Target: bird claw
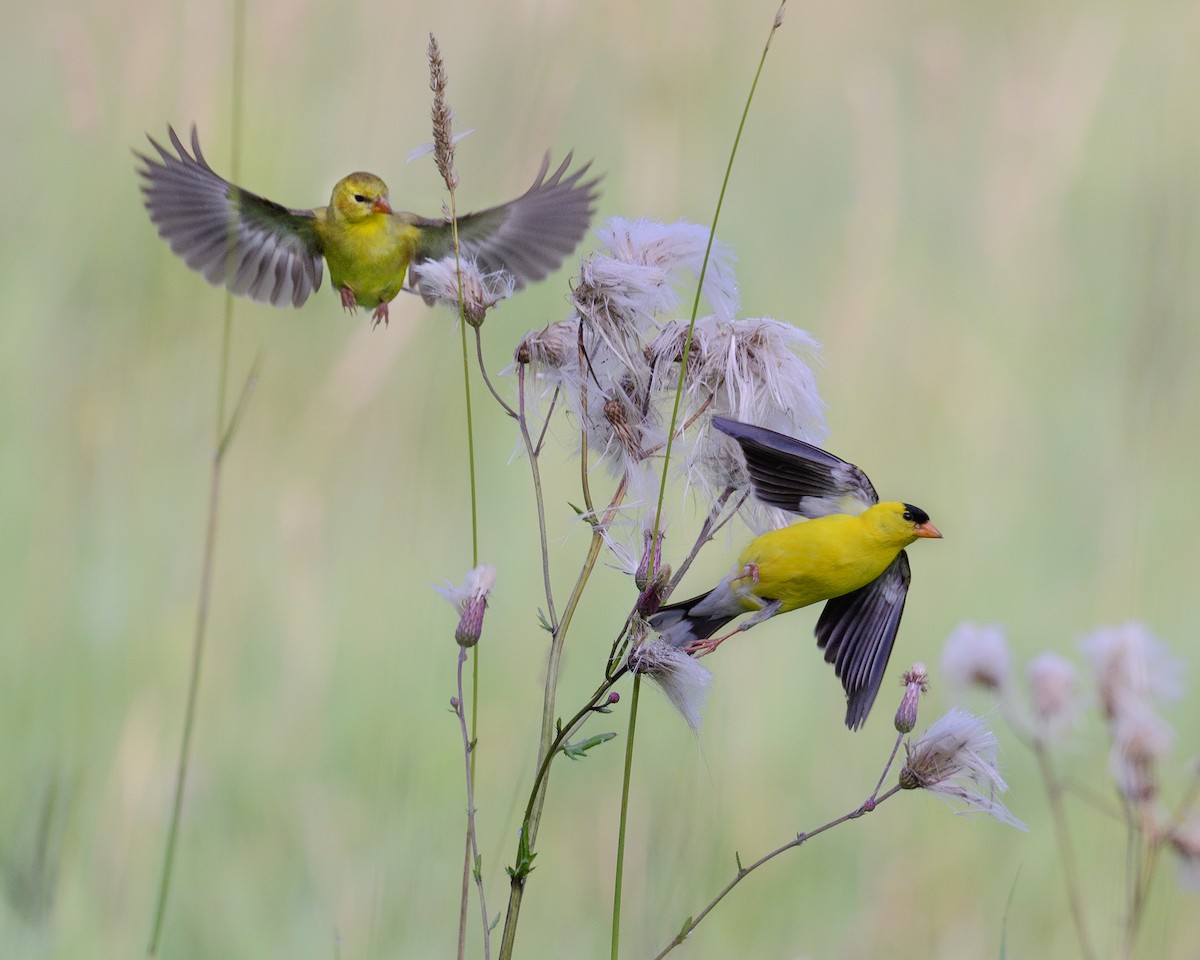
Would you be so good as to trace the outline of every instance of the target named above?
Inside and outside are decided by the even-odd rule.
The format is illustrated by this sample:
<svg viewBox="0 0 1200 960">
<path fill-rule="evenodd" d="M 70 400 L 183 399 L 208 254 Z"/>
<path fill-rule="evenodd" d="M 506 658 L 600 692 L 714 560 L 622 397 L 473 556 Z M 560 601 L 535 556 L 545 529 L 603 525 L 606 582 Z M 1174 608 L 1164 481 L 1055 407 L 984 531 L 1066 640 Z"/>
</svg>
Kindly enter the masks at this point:
<svg viewBox="0 0 1200 960">
<path fill-rule="evenodd" d="M 383 300 L 375 309 L 372 315 L 372 329 L 378 326 L 381 321 L 386 328 L 389 324 L 389 306 L 387 302 Z"/>
<path fill-rule="evenodd" d="M 341 287 L 340 292 L 341 302 L 343 307 L 347 312 L 354 313 L 357 311 L 357 301 L 354 292 L 348 287 Z"/>
<path fill-rule="evenodd" d="M 693 641 L 682 648 L 684 653 L 697 658 L 702 657 L 716 650 L 719 645 L 732 634 L 727 634 L 721 638 L 699 640 Z"/>
</svg>

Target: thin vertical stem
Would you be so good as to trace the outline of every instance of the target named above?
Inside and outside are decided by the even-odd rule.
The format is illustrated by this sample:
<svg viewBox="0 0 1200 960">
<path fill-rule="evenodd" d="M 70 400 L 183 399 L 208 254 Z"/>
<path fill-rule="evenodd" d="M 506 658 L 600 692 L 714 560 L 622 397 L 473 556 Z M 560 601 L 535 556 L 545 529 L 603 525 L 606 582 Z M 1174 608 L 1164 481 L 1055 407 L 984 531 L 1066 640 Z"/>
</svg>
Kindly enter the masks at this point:
<svg viewBox="0 0 1200 960">
<path fill-rule="evenodd" d="M 238 415 L 227 425 L 226 412 L 232 333 L 233 297 L 227 292 L 225 300 L 217 384 L 215 435 L 211 466 L 207 512 L 196 614 L 193 633 L 191 663 L 169 825 L 147 956 L 153 958 L 159 954 L 182 816 L 183 798 L 186 788 L 210 609 L 218 522 L 222 468 Z M 243 0 L 234 0 L 233 11 L 231 107 L 231 178 L 239 179 L 245 39 L 245 6 Z M 227 261 L 232 266 L 237 249 L 231 243 Z M 248 379 L 242 395 L 244 401 L 252 381 Z"/>
<path fill-rule="evenodd" d="M 457 697 L 455 701 L 455 711 L 459 720 L 463 740 L 468 822 L 468 872 L 474 876 L 478 893 L 482 924 L 484 960 L 490 960 L 490 930 L 486 905 L 485 891 L 479 867 L 478 841 L 475 827 L 474 774 L 472 762 L 474 743 L 473 737 L 468 732 L 463 703 L 464 693 L 463 668 L 467 658 L 467 648 L 460 648 L 457 669 Z"/>
<path fill-rule="evenodd" d="M 624 764 L 614 885 L 610 955 L 612 960 L 618 960 L 621 909 L 626 832 L 633 756 L 641 678 L 641 674 L 635 674 L 632 686 L 631 701 Z"/>
<path fill-rule="evenodd" d="M 1069 907 L 1079 943 L 1081 954 L 1086 960 L 1091 960 L 1095 956 L 1086 927 L 1086 920 L 1080 895 L 1080 886 L 1069 822 L 1063 801 L 1062 785 L 1055 772 L 1045 743 L 1040 737 L 1034 736 L 1031 742 L 1050 806 L 1063 865 Z"/>
</svg>

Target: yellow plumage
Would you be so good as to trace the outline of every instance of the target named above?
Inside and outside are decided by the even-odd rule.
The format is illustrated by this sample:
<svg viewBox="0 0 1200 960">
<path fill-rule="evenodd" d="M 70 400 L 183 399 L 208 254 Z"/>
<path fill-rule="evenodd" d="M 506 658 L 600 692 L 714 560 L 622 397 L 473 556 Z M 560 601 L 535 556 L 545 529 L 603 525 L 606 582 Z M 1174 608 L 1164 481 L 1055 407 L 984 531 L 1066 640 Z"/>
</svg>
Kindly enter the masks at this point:
<svg viewBox="0 0 1200 960">
<path fill-rule="evenodd" d="M 736 571 L 741 572 L 752 566 L 757 572 L 757 582 L 745 584 L 742 606 L 747 610 L 762 609 L 764 597 L 780 602 L 779 613 L 787 612 L 854 591 L 877 579 L 895 559 L 900 550 L 917 539 L 913 522 L 903 520 L 904 504 L 891 502 L 877 505 L 858 515 L 837 514 L 808 520 L 762 534 L 749 544 L 738 559 Z"/>
<path fill-rule="evenodd" d="M 388 320 L 388 303 L 404 288 L 410 264 L 440 259 L 454 252 L 454 228 L 448 220 L 392 211 L 385 182 L 374 174 L 355 172 L 335 184 L 328 208 L 291 209 L 232 184 L 215 173 L 205 160 L 193 128 L 190 153 L 172 128 L 168 130 L 174 153 L 152 140 L 158 159 L 142 156 L 143 191 L 150 217 L 173 251 L 212 283 L 223 285 L 235 294 L 280 306 L 301 306 L 321 284 L 324 261 L 345 309 L 373 308 L 376 323 Z M 570 154 L 550 176 L 548 155 L 529 191 L 511 202 L 457 217 L 458 253 L 485 272 L 505 271 L 518 286 L 547 277 L 575 247 L 590 224 L 597 180 L 583 181 L 587 165 L 569 174 Z"/>
<path fill-rule="evenodd" d="M 389 211 L 386 186 L 377 176 L 359 173 L 351 175 L 338 182 L 332 193 L 330 206 L 316 210 L 314 227 L 335 289 L 353 291 L 354 306 L 374 308 L 393 299 L 402 288 L 408 267 L 418 248 L 422 230 L 401 215 Z"/>
<path fill-rule="evenodd" d="M 820 645 L 842 681 L 848 700 L 846 722 L 853 730 L 865 721 L 882 681 L 902 614 L 911 575 L 904 548 L 920 538 L 941 538 L 925 511 L 908 503 L 880 501 L 868 478 L 859 468 L 807 443 L 755 426 L 714 416 L 713 425 L 740 443 L 756 497 L 769 505 L 797 513 L 809 519 L 757 536 L 741 553 L 734 567 L 712 590 L 694 598 L 662 607 L 648 619 L 666 642 L 697 656 L 710 653 L 732 636 L 774 616 L 826 601 L 815 631 Z M 730 632 L 713 638 L 726 625 L 747 613 L 752 614 Z"/>
</svg>

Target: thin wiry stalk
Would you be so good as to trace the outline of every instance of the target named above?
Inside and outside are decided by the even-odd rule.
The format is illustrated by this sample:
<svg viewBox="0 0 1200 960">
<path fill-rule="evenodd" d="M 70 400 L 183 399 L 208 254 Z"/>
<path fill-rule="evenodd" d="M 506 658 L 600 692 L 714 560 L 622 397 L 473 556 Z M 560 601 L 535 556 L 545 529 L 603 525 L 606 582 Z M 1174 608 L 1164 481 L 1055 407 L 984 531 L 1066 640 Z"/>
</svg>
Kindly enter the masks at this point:
<svg viewBox="0 0 1200 960">
<path fill-rule="evenodd" d="M 528 427 L 526 412 L 525 379 L 525 365 L 521 364 L 518 370 L 518 391 L 520 412 L 517 419 L 529 461 L 534 486 L 535 500 L 538 518 L 539 538 L 548 620 L 552 634 L 557 632 L 558 626 L 551 579 L 547 531 L 546 524 L 544 498 L 541 484 L 538 447 L 533 443 Z"/>
<path fill-rule="evenodd" d="M 436 37 L 431 32 L 427 51 L 430 68 L 430 86 L 434 96 L 431 112 L 435 148 L 434 153 L 435 162 L 448 191 L 451 234 L 456 270 L 465 408 L 471 517 L 472 568 L 479 565 L 478 536 L 478 501 L 470 379 L 470 366 L 456 208 L 456 188 L 458 180 L 454 167 L 454 150 L 451 123 L 452 114 L 445 100 L 446 74 Z M 464 960 L 470 877 L 472 873 L 472 850 L 477 848 L 473 816 L 469 815 L 464 848 L 464 865 L 461 885 L 458 944 L 458 959 Z M 479 656 L 477 647 L 471 647 L 472 683 L 470 748 L 468 752 L 468 791 L 473 794 L 478 724 Z M 486 912 L 483 918 L 485 943 L 488 936 Z"/>
<path fill-rule="evenodd" d="M 468 732 L 463 704 L 464 689 L 463 682 L 463 667 L 467 659 L 467 648 L 462 646 L 457 659 L 457 697 L 455 703 L 455 711 L 459 721 L 463 741 L 467 804 L 469 850 L 471 855 L 470 869 L 475 879 L 480 906 L 484 956 L 485 960 L 490 959 L 490 931 L 477 837 L 475 826 L 474 778 L 471 760 L 476 742 Z"/>
<path fill-rule="evenodd" d="M 487 372 L 482 350 L 481 327 L 475 325 L 476 356 L 479 369 L 484 383 L 497 403 L 507 415 L 514 419 L 520 419 L 520 414 L 506 402 L 496 388 Z M 523 373 L 524 364 L 519 364 L 520 371 Z"/>
<path fill-rule="evenodd" d="M 1137 873 L 1140 867 L 1140 842 L 1139 829 L 1135 819 L 1134 808 L 1127 797 L 1122 796 L 1122 808 L 1125 814 L 1126 834 L 1125 857 L 1126 861 L 1125 878 L 1125 919 L 1120 957 L 1131 960 L 1133 953 L 1134 905 Z"/>
<path fill-rule="evenodd" d="M 781 27 L 786 0 L 783 0 L 774 18 L 742 113 L 726 167 L 697 281 L 691 314 L 680 361 L 680 370 L 674 396 L 656 508 L 651 543 L 658 543 L 670 460 L 682 399 L 684 382 L 700 300 L 715 238 L 717 226 L 743 131 L 775 32 Z M 622 878 L 624 835 L 619 840 L 615 885 L 620 890 Z M 623 798 L 628 796 L 628 783 L 632 768 L 631 757 L 626 764 L 624 773 Z M 636 702 L 631 708 L 631 731 L 635 722 Z M 622 804 L 622 818 L 626 815 Z"/>
<path fill-rule="evenodd" d="M 632 687 L 628 729 L 624 761 L 617 849 L 617 861 L 615 866 L 610 955 L 611 960 L 618 960 L 624 860 L 629 794 L 636 727 L 637 709 L 640 691 L 641 675 L 635 674 Z"/>
<path fill-rule="evenodd" d="M 726 503 L 735 491 L 733 487 L 727 487 L 718 497 L 702 525 L 692 549 L 675 571 L 665 592 L 665 596 L 671 596 L 698 555 L 700 549 L 727 523 L 734 517 L 749 495 L 749 491 L 744 491 L 738 500 L 724 517 L 720 515 Z"/>
<path fill-rule="evenodd" d="M 899 732 L 894 743 L 888 759 L 877 783 L 869 798 L 868 803 L 875 803 L 877 799 L 879 792 L 895 760 L 904 737 L 904 732 Z"/>
<path fill-rule="evenodd" d="M 558 654 L 599 556 L 604 541 L 598 525 L 610 522 L 624 496 L 625 490 L 623 480 L 614 495 L 604 519 L 596 521 L 588 551 L 575 584 L 552 639 L 551 655 L 545 688 L 543 718 L 551 716 L 550 736 L 539 748 L 537 764 L 538 770 L 523 819 L 519 844 L 534 853 L 541 813 L 544 806 L 550 765 L 559 748 L 580 718 L 595 709 L 598 700 L 626 671 L 620 670 L 608 677 L 581 711 L 555 735 L 553 721 L 554 695 L 557 679 Z M 511 878 L 509 900 L 502 940 L 498 960 L 511 960 L 525 884 L 526 876 L 514 873 Z"/>
<path fill-rule="evenodd" d="M 705 277 L 711 256 L 716 230 L 741 138 L 774 35 L 782 23 L 786 0 L 783 0 L 776 14 L 759 62 L 739 123 L 725 171 L 696 285 L 696 291 L 680 363 L 680 372 L 676 388 L 663 463 L 663 470 L 655 516 L 654 538 L 657 539 L 665 495 L 670 458 L 682 399 L 684 378 Z"/>
<path fill-rule="evenodd" d="M 866 802 L 854 810 L 813 830 L 798 834 L 794 839 L 773 850 L 746 867 L 739 866 L 732 880 L 696 915 L 687 919 L 676 936 L 654 959 L 660 960 L 684 942 L 709 913 L 746 877 L 776 857 L 791 849 L 799 847 L 809 840 L 843 823 L 860 817 L 876 809 L 881 804 L 903 789 L 897 784 L 877 798 Z"/>
<path fill-rule="evenodd" d="M 1069 907 L 1079 943 L 1081 954 L 1086 960 L 1092 960 L 1095 956 L 1086 927 L 1086 920 L 1081 897 L 1081 889 L 1077 869 L 1077 863 L 1064 802 L 1063 784 L 1058 778 L 1045 743 L 1040 737 L 1034 736 L 1031 742 L 1051 811 L 1063 865 Z"/>
<path fill-rule="evenodd" d="M 212 594 L 222 470 L 225 458 L 257 376 L 257 361 L 244 385 L 233 416 L 226 424 L 226 411 L 232 335 L 233 297 L 226 292 L 218 372 L 214 450 L 211 464 L 206 525 L 201 557 L 200 581 L 192 644 L 192 655 L 170 818 L 147 955 L 153 959 L 159 953 L 181 821 L 183 798 L 186 786 Z M 242 95 L 244 87 L 245 19 L 245 0 L 234 0 L 231 71 L 231 176 L 236 182 L 239 178 L 242 119 Z M 230 241 L 226 268 L 232 272 L 236 255 L 236 245 Z M 235 224 L 230 223 L 230 236 L 236 236 Z"/>
</svg>

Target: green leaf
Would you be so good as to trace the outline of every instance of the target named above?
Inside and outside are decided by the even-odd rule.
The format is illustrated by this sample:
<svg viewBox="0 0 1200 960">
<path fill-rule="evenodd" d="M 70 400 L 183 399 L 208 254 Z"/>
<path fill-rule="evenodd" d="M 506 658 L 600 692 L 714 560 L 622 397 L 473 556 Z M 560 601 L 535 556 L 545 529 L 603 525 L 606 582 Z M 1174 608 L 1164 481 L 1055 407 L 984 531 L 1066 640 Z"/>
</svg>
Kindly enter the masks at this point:
<svg viewBox="0 0 1200 960">
<path fill-rule="evenodd" d="M 523 882 L 533 868 L 533 861 L 537 855 L 529 847 L 526 835 L 526 831 L 522 828 L 519 839 L 517 862 L 514 866 L 506 867 L 506 871 L 511 879 Z"/>
<path fill-rule="evenodd" d="M 565 743 L 562 748 L 566 756 L 572 759 L 582 759 L 588 751 L 597 746 L 616 737 L 616 732 L 607 732 L 594 735 L 576 743 Z"/>
</svg>

